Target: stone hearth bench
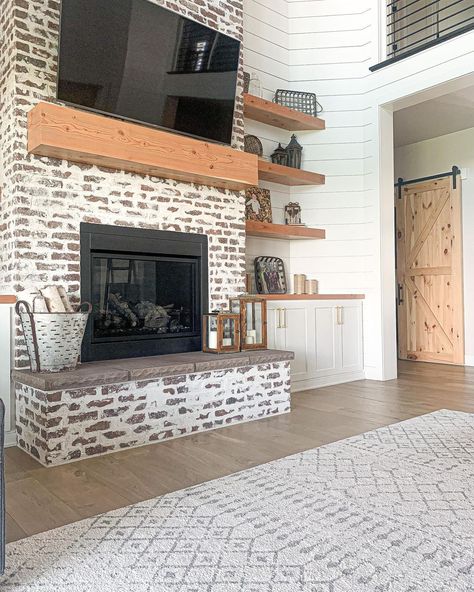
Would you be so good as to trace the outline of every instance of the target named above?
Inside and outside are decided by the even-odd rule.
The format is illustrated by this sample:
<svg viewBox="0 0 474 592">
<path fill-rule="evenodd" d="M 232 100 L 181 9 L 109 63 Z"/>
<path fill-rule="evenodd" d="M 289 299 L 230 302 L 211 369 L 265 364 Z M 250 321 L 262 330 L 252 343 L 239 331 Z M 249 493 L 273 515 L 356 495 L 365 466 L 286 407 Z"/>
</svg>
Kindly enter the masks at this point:
<svg viewBox="0 0 474 592">
<path fill-rule="evenodd" d="M 292 352 L 264 350 L 260 351 L 215 355 L 200 352 L 88 363 L 82 364 L 77 370 L 50 374 L 34 374 L 28 370 L 14 369 L 12 376 L 15 383 L 18 445 L 44 465 L 51 466 L 234 424 L 290 412 L 290 361 L 295 356 Z"/>
</svg>

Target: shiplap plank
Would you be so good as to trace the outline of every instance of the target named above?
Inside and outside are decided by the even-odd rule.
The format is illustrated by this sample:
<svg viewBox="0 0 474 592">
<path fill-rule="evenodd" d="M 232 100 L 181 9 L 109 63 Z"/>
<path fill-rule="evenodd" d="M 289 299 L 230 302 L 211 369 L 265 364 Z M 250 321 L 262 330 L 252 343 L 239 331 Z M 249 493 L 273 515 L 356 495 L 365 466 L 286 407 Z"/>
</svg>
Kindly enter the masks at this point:
<svg viewBox="0 0 474 592">
<path fill-rule="evenodd" d="M 369 26 L 367 11 L 360 13 L 355 13 L 347 15 L 334 15 L 309 16 L 305 18 L 290 18 L 290 23 L 289 30 L 290 34 L 298 34 L 311 33 L 315 31 L 322 31 L 334 33 L 338 33 L 342 31 L 366 31 Z"/>
<path fill-rule="evenodd" d="M 304 18 L 325 15 L 340 15 L 349 18 L 355 14 L 364 13 L 374 6 L 370 0 L 357 0 L 357 2 L 348 2 L 348 0 L 319 0 L 315 2 L 312 0 L 295 0 L 297 1 L 288 0 L 288 12 L 290 18 Z"/>
<path fill-rule="evenodd" d="M 292 69 L 298 66 L 312 65 L 317 66 L 323 64 L 331 64 L 360 63 L 366 60 L 373 60 L 370 50 L 370 43 L 367 42 L 361 45 L 342 47 L 315 48 L 299 49 L 294 48 L 293 50 L 288 52 L 290 59 L 290 65 Z"/>
</svg>

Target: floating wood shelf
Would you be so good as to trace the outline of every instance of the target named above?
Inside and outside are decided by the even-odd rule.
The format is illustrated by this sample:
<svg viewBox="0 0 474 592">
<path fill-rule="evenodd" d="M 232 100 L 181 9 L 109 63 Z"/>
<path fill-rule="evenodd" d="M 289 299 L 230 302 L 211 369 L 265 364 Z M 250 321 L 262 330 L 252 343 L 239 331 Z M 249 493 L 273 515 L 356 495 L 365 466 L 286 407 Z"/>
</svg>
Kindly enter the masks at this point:
<svg viewBox="0 0 474 592">
<path fill-rule="evenodd" d="M 263 123 L 271 126 L 290 131 L 325 130 L 325 120 L 297 111 L 250 94 L 244 94 L 244 115 L 249 119 Z"/>
<path fill-rule="evenodd" d="M 276 164 L 260 159 L 259 159 L 258 163 L 259 179 L 288 186 L 321 185 L 325 185 L 325 176 L 320 174 Z"/>
<path fill-rule="evenodd" d="M 50 103 L 40 103 L 30 111 L 28 118 L 28 151 L 37 155 L 51 157 L 116 169 L 235 190 L 241 190 L 258 184 L 258 168 L 256 156 L 229 147 L 211 143 L 108 117 Z"/>
<path fill-rule="evenodd" d="M 344 300 L 361 299 L 365 299 L 365 294 L 316 294 L 312 295 L 302 294 L 259 294 L 258 296 L 267 300 Z"/>
<path fill-rule="evenodd" d="M 246 234 L 249 236 L 261 237 L 286 240 L 316 240 L 325 239 L 326 234 L 325 230 L 305 227 L 301 226 L 293 226 L 281 224 L 272 224 L 258 221 L 246 220 Z"/>
</svg>

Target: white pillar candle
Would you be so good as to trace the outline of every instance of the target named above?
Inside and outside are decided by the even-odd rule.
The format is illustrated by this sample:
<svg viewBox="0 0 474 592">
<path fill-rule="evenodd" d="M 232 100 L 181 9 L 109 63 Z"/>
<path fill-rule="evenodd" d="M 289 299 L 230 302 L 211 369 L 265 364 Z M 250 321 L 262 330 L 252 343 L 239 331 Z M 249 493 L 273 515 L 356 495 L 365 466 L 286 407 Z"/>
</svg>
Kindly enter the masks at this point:
<svg viewBox="0 0 474 592">
<path fill-rule="evenodd" d="M 255 344 L 256 341 L 254 336 L 248 334 L 246 337 L 246 344 L 248 345 Z"/>
<path fill-rule="evenodd" d="M 232 346 L 232 338 L 223 338 L 222 342 L 223 346 L 224 347 L 228 347 Z"/>
<path fill-rule="evenodd" d="M 211 349 L 217 349 L 217 331 L 209 331 L 208 338 L 208 348 Z"/>
</svg>

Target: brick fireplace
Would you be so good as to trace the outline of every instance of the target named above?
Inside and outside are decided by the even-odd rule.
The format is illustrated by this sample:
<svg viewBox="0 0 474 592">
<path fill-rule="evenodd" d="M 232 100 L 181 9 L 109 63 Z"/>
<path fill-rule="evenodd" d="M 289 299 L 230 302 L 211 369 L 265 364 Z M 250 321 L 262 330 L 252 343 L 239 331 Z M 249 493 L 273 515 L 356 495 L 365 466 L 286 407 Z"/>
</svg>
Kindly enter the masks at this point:
<svg viewBox="0 0 474 592">
<path fill-rule="evenodd" d="M 6 34 L 1 40 L 0 87 L 0 152 L 1 158 L 0 279 L 4 288 L 28 300 L 38 288 L 50 284 L 64 285 L 73 301 L 79 302 L 81 295 L 80 227 L 83 223 L 137 229 L 195 234 L 207 237 L 209 260 L 209 308 L 226 305 L 228 298 L 244 291 L 245 257 L 244 196 L 238 192 L 109 169 L 51 158 L 34 156 L 27 153 L 27 113 L 41 101 L 53 101 L 56 93 L 57 51 L 60 4 L 54 0 L 6 0 L 2 5 L 2 26 Z M 153 0 L 158 4 L 179 12 L 207 25 L 242 39 L 242 0 L 204 0 L 200 2 Z M 239 86 L 233 133 L 233 146 L 241 149 L 243 141 L 241 86 Z M 17 367 L 29 366 L 21 332 L 17 331 L 15 339 L 15 362 Z"/>
<path fill-rule="evenodd" d="M 290 411 L 289 352 L 258 352 L 219 356 L 194 351 L 200 341 L 198 320 L 205 308 L 219 308 L 245 289 L 245 203 L 243 193 L 59 159 L 27 154 L 27 115 L 38 103 L 55 101 L 60 5 L 56 0 L 3 0 L 0 26 L 5 33 L 0 42 L 0 279 L 4 289 L 30 301 L 39 288 L 52 284 L 65 286 L 72 301 L 78 303 L 84 296 L 96 301 L 97 324 L 90 324 L 85 359 L 131 356 L 119 348 L 131 337 L 134 349 L 150 341 L 146 330 L 161 328 L 163 339 L 155 340 L 155 351 L 136 350 L 135 354 L 164 353 L 164 344 L 173 344 L 166 355 L 94 362 L 80 366 L 77 371 L 42 377 L 31 373 L 22 333 L 18 324 L 14 339 L 17 444 L 42 463 L 48 466 Z M 150 0 L 242 40 L 242 0 Z M 167 292 L 157 301 L 154 291 L 156 274 L 172 279 L 167 263 L 176 255 L 185 264 L 179 273 L 181 285 L 188 285 L 194 296 L 179 300 Z M 243 147 L 243 102 L 241 98 L 243 72 L 240 72 L 233 132 L 233 148 Z M 187 246 L 184 252 L 167 252 L 149 245 L 158 241 L 179 242 Z M 112 290 L 118 302 L 114 311 L 103 307 L 105 290 Z M 95 231 L 119 242 L 118 248 L 92 240 Z M 98 351 L 100 340 L 119 349 L 112 355 Z M 134 310 L 127 323 L 123 300 Z M 151 281 L 144 288 L 142 279 L 151 275 Z"/>
</svg>

